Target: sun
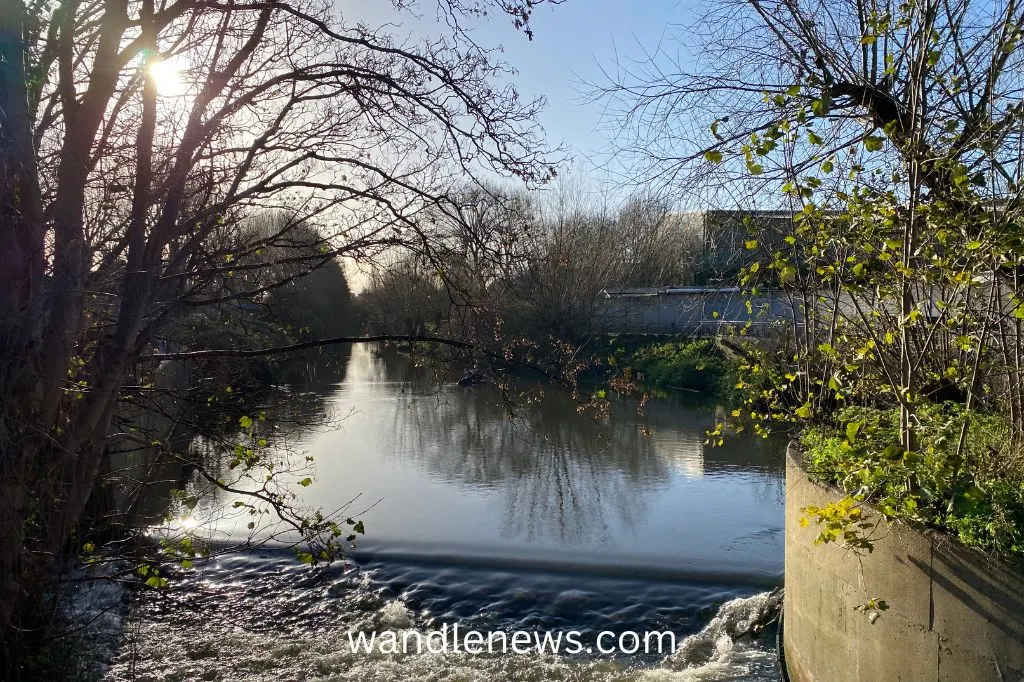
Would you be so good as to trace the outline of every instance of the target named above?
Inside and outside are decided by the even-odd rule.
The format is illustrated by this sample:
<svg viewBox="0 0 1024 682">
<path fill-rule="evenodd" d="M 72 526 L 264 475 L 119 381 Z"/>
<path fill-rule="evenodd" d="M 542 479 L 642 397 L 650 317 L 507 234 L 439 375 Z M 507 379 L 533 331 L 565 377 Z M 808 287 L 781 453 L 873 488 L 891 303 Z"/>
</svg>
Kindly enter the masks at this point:
<svg viewBox="0 0 1024 682">
<path fill-rule="evenodd" d="M 169 97 L 177 97 L 185 94 L 187 90 L 186 84 L 183 78 L 184 68 L 182 64 L 171 59 L 163 59 L 150 64 L 148 68 L 150 76 L 154 79 L 158 93 L 162 96 Z"/>
</svg>

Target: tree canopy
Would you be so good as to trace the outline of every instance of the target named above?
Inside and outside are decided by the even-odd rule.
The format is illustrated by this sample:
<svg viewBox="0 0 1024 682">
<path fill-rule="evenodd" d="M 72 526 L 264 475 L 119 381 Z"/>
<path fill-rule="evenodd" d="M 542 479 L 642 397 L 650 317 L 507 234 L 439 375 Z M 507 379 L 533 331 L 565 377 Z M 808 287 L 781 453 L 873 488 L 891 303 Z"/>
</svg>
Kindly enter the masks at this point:
<svg viewBox="0 0 1024 682">
<path fill-rule="evenodd" d="M 41 593 L 45 573 L 70 542 L 100 470 L 109 424 L 117 409 L 127 374 L 169 323 L 201 307 L 288 296 L 272 293 L 317 266 L 335 267 L 337 257 L 367 258 L 398 245 L 425 249 L 435 237 L 425 212 L 450 204 L 453 187 L 496 173 L 540 184 L 553 175 L 534 117 L 542 101 L 522 100 L 511 85 L 496 85 L 508 71 L 491 48 L 476 44 L 463 23 L 498 13 L 530 35 L 530 14 L 543 0 L 437 0 L 435 7 L 446 34 L 433 38 L 400 38 L 392 25 L 376 28 L 348 21 L 323 0 L 236 2 L 184 0 L 3 0 L 0 6 L 0 461 L 0 632 L 5 640 Z M 255 213 L 277 210 L 291 217 L 260 232 L 246 228 Z M 288 248 L 312 228 L 319 236 L 316 250 Z M 394 8 L 410 17 L 420 3 L 394 1 Z"/>
</svg>

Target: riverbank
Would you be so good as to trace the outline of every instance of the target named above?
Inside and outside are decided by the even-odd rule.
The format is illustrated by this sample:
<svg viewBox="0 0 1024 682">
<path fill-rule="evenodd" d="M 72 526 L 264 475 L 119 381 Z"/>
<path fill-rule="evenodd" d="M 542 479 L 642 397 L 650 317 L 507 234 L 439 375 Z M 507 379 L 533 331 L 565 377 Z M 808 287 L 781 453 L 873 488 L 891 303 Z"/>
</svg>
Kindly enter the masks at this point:
<svg viewBox="0 0 1024 682">
<path fill-rule="evenodd" d="M 590 353 L 604 366 L 605 373 L 636 383 L 644 387 L 692 393 L 724 403 L 731 402 L 734 397 L 740 363 L 725 351 L 712 339 L 668 339 L 662 335 L 607 336 L 583 348 Z"/>
<path fill-rule="evenodd" d="M 605 385 L 612 379 L 620 379 L 637 386 L 662 392 L 676 391 L 690 394 L 719 403 L 731 403 L 736 397 L 736 387 L 741 361 L 713 339 L 675 339 L 660 335 L 605 335 L 592 339 L 564 357 L 555 352 L 541 364 L 537 364 L 535 350 L 522 357 L 514 353 L 499 361 L 491 357 L 488 372 L 505 372 L 526 379 L 556 380 L 571 369 L 576 379 L 590 384 Z M 468 375 L 479 369 L 447 347 L 432 343 L 397 342 L 389 345 L 401 356 L 413 362 L 416 366 L 431 369 L 439 376 L 454 378 Z"/>
</svg>

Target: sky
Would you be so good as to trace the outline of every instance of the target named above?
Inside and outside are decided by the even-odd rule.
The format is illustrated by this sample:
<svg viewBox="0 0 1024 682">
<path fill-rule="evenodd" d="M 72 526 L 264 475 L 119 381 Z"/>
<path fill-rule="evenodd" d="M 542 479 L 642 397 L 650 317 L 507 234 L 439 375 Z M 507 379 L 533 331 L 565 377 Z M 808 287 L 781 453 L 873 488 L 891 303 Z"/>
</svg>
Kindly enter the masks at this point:
<svg viewBox="0 0 1024 682">
<path fill-rule="evenodd" d="M 514 27 L 511 18 L 497 12 L 487 19 L 463 24 L 472 28 L 472 36 L 481 46 L 503 48 L 502 60 L 519 72 L 511 80 L 525 100 L 542 95 L 548 102 L 539 119 L 551 147 L 563 146 L 567 162 L 558 166 L 560 175 L 576 185 L 575 189 L 613 209 L 626 201 L 639 190 L 614 180 L 614 163 L 607 154 L 615 124 L 604 112 L 604 104 L 586 96 L 593 84 L 604 82 L 603 69 L 614 73 L 617 62 L 643 58 L 645 51 L 654 51 L 660 46 L 674 56 L 681 47 L 675 39 L 684 27 L 694 22 L 702 0 L 566 0 L 560 5 L 537 7 L 531 19 L 532 40 Z M 388 23 L 398 24 L 396 32 L 401 38 L 435 34 L 442 29 L 434 19 L 435 0 L 419 0 L 416 9 L 422 17 L 418 20 L 407 12 L 395 13 L 391 0 L 333 0 L 346 22 L 359 21 L 375 27 Z M 352 267 L 346 270 L 352 290 L 358 292 L 368 284 L 366 273 Z"/>
<path fill-rule="evenodd" d="M 568 0 L 562 5 L 542 6 L 536 10 L 532 22 L 534 38 L 531 42 L 511 27 L 508 21 L 494 19 L 480 29 L 481 42 L 503 44 L 507 61 L 519 71 L 515 84 L 524 95 L 544 95 L 549 105 L 540 118 L 552 143 L 565 142 L 578 161 L 593 160 L 608 144 L 607 129 L 613 122 L 602 116 L 602 103 L 587 101 L 588 84 L 603 82 L 602 68 L 613 72 L 619 60 L 642 57 L 644 50 L 651 50 L 666 40 L 669 49 L 680 24 L 692 20 L 691 3 L 678 0 Z"/>
<path fill-rule="evenodd" d="M 575 173 L 601 183 L 614 120 L 603 114 L 603 103 L 587 100 L 588 85 L 603 82 L 602 68 L 614 72 L 616 63 L 622 60 L 642 58 L 645 50 L 654 50 L 660 43 L 673 52 L 678 48 L 672 40 L 682 25 L 692 23 L 697 0 L 566 0 L 563 4 L 537 7 L 531 20 L 534 36 L 532 41 L 522 32 L 515 29 L 510 18 L 498 13 L 484 21 L 472 23 L 474 39 L 483 46 L 502 46 L 504 60 L 519 72 L 512 80 L 524 98 L 544 96 L 549 103 L 539 118 L 551 146 L 564 145 Z M 339 10 L 349 19 L 365 20 L 370 25 L 396 19 L 389 0 L 337 0 Z M 407 14 L 399 15 L 402 28 L 413 34 L 420 30 L 430 30 L 433 13 L 429 0 L 420 3 L 423 26 L 413 25 L 416 20 Z"/>
</svg>

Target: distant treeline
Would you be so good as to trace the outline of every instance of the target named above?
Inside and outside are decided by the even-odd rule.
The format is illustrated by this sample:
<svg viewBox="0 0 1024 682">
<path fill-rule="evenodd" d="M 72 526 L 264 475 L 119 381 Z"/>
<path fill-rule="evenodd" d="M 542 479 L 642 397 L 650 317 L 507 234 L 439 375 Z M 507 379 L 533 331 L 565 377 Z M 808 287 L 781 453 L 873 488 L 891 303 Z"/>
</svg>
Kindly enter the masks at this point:
<svg viewBox="0 0 1024 682">
<path fill-rule="evenodd" d="M 368 288 L 356 300 L 368 332 L 418 334 L 433 332 L 456 334 L 500 332 L 501 337 L 581 343 L 598 331 L 599 292 L 607 288 L 693 283 L 700 255 L 700 235 L 681 229 L 665 200 L 635 197 L 616 211 L 593 207 L 581 193 L 563 192 L 542 204 L 535 196 L 479 187 L 464 193 L 461 205 L 429 215 L 433 228 L 441 224 L 447 238 L 421 251 L 403 251 L 373 271 Z"/>
<path fill-rule="evenodd" d="M 294 217 L 284 212 L 265 212 L 250 218 L 236 234 L 238 256 L 223 268 L 218 282 L 210 286 L 211 293 L 223 299 L 219 304 L 198 307 L 163 330 L 164 339 L 174 348 L 185 350 L 244 350 L 267 349 L 299 342 L 358 334 L 362 326 L 344 270 L 334 253 L 334 248 L 314 224 L 294 221 Z M 288 378 L 281 373 L 289 368 L 288 357 L 270 354 L 241 363 L 221 360 L 203 362 L 205 375 L 223 375 L 223 383 L 237 386 L 279 383 Z M 317 353 L 328 356 L 340 350 L 327 345 Z"/>
</svg>

